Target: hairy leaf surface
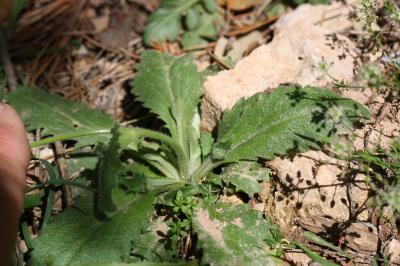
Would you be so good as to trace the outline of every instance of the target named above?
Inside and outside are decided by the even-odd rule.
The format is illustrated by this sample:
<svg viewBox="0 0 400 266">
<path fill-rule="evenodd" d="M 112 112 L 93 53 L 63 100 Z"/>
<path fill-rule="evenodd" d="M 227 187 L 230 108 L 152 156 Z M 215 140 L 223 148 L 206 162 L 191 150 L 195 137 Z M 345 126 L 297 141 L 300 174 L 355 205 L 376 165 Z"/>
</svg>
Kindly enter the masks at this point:
<svg viewBox="0 0 400 266">
<path fill-rule="evenodd" d="M 203 158 L 204 158 L 211 153 L 212 149 L 212 146 L 214 142 L 214 140 L 211 134 L 212 133 L 206 132 L 201 132 L 200 139 L 200 141 L 202 153 Z"/>
<path fill-rule="evenodd" d="M 354 101 L 343 98 L 327 90 L 311 87 L 304 87 L 291 86 L 276 88 L 271 94 L 259 93 L 247 99 L 241 99 L 231 110 L 224 112 L 222 121 L 218 128 L 218 138 L 213 152 L 220 157 L 224 154 L 225 162 L 232 162 L 240 160 L 254 160 L 260 157 L 273 160 L 274 155 L 284 155 L 293 150 L 305 151 L 310 147 L 318 148 L 323 141 L 327 141 L 327 137 L 333 135 L 341 125 L 348 123 L 342 121 L 338 124 L 330 115 L 333 108 L 341 111 L 348 122 L 355 122 L 369 117 L 369 112 L 364 106 Z"/>
<path fill-rule="evenodd" d="M 97 200 L 97 209 L 104 212 L 114 211 L 116 208 L 112 196 L 112 191 L 117 188 L 120 176 L 124 169 L 124 168 L 119 158 L 120 153 L 118 136 L 119 136 L 118 128 L 114 127 L 112 131 L 112 137 L 110 141 L 109 145 L 101 145 L 99 149 L 101 150 L 99 153 L 100 159 L 97 184 L 96 196 Z"/>
<path fill-rule="evenodd" d="M 200 208 L 193 220 L 193 229 L 198 234 L 199 244 L 203 251 L 202 264 L 209 265 L 250 265 L 274 265 L 272 260 L 268 253 L 268 248 L 265 241 L 274 244 L 276 237 L 273 232 L 277 229 L 271 225 L 263 218 L 261 213 L 250 209 L 247 205 L 233 205 L 226 203 L 220 203 L 206 209 Z"/>
<path fill-rule="evenodd" d="M 98 110 L 91 109 L 79 103 L 66 100 L 60 96 L 48 93 L 40 89 L 32 87 L 27 88 L 21 86 L 14 92 L 5 95 L 5 99 L 16 108 L 28 130 L 38 129 L 43 128 L 42 135 L 67 133 L 84 130 L 109 129 L 113 127 L 114 122 L 112 118 Z M 91 144 L 95 143 L 100 140 L 105 142 L 109 139 L 109 135 L 97 135 L 88 137 L 80 138 L 82 143 Z"/>
<path fill-rule="evenodd" d="M 143 234 L 134 247 L 132 253 L 134 256 L 133 260 L 138 262 L 142 260 L 148 261 L 159 262 L 157 263 L 166 262 L 177 262 L 179 251 L 171 249 L 165 242 L 167 241 L 167 236 L 169 228 L 165 222 L 158 220 L 153 220 L 148 230 Z"/>
<path fill-rule="evenodd" d="M 56 217 L 53 222 L 47 225 L 46 229 L 39 238 L 34 240 L 34 249 L 31 255 L 31 261 L 30 265 L 55 265 L 59 266 L 70 265 L 83 265 L 93 263 L 122 262 L 126 261 L 130 254 L 132 241 L 136 240 L 140 236 L 140 232 L 145 228 L 148 219 L 152 212 L 152 208 L 154 199 L 153 195 L 136 196 L 117 190 L 114 196 L 118 210 L 110 216 L 101 220 L 97 219 L 93 210 L 94 208 L 91 197 L 84 197 L 72 207 L 68 209 Z"/>
<path fill-rule="evenodd" d="M 67 167 L 67 172 L 72 175 L 72 174 L 83 171 L 81 169 L 94 171 L 96 168 L 98 164 L 98 158 L 95 152 L 94 151 L 93 153 L 91 149 L 88 149 L 88 151 L 83 150 L 83 151 L 72 152 L 68 154 Z"/>
<path fill-rule="evenodd" d="M 234 185 L 237 191 L 241 191 L 247 193 L 251 197 L 253 197 L 255 193 L 259 193 L 262 192 L 263 188 L 258 181 L 269 181 L 269 177 L 270 169 L 261 167 L 257 162 L 240 162 L 238 163 L 229 165 L 224 168 L 222 172 L 219 176 L 225 183 Z"/>
<path fill-rule="evenodd" d="M 153 51 L 143 53 L 143 62 L 139 65 L 137 76 L 133 82 L 133 91 L 144 104 L 149 109 L 163 120 L 172 137 L 176 140 L 183 149 L 191 163 L 188 166 L 190 172 L 197 168 L 200 163 L 201 150 L 199 146 L 200 133 L 199 128 L 200 118 L 198 112 L 198 107 L 199 99 L 203 93 L 201 88 L 203 80 L 203 75 L 198 72 L 191 56 L 186 56 L 178 58 L 170 56 Z"/>
</svg>

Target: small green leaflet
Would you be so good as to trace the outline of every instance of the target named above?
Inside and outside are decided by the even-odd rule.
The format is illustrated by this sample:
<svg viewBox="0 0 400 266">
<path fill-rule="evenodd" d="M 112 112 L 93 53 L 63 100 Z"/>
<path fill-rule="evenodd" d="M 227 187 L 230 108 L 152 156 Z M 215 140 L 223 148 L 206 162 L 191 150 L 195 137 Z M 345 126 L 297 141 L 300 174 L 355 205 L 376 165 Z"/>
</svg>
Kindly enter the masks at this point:
<svg viewBox="0 0 400 266">
<path fill-rule="evenodd" d="M 185 56 L 177 58 L 154 51 L 148 51 L 142 54 L 143 62 L 139 64 L 137 76 L 133 82 L 133 93 L 137 95 L 139 100 L 143 102 L 145 107 L 149 108 L 152 112 L 156 114 L 163 120 L 173 139 L 177 141 L 184 151 L 189 159 L 188 166 L 189 174 L 193 172 L 200 164 L 201 160 L 201 151 L 199 143 L 200 135 L 199 129 L 200 117 L 198 111 L 199 98 L 203 95 L 202 84 L 204 76 L 198 72 L 193 60 L 192 56 Z"/>
<path fill-rule="evenodd" d="M 217 1 L 213 0 L 205 0 L 201 1 L 203 2 L 205 9 L 209 12 L 215 12 L 217 8 Z"/>
<path fill-rule="evenodd" d="M 188 9 L 187 12 L 185 19 L 185 23 L 186 25 L 189 30 L 192 30 L 198 27 L 200 22 L 200 20 L 199 16 L 195 11 L 194 9 Z"/>
<path fill-rule="evenodd" d="M 119 262 L 126 262 L 129 257 L 131 251 L 132 243 L 139 238 L 141 232 L 146 226 L 152 211 L 154 196 L 150 194 L 141 196 L 131 195 L 117 189 L 114 194 L 118 210 L 108 217 L 101 220 L 97 219 L 93 210 L 92 195 L 80 199 L 74 206 L 69 208 L 55 218 L 54 221 L 47 225 L 46 230 L 42 233 L 40 237 L 34 240 L 34 249 L 31 254 L 30 265 L 37 266 L 48 265 L 67 266 Z"/>
<path fill-rule="evenodd" d="M 183 47 L 186 48 L 194 47 L 198 45 L 205 44 L 210 40 L 214 40 L 216 35 L 217 37 L 218 32 L 223 24 L 223 17 L 217 12 L 211 14 L 206 11 L 202 4 L 196 4 L 191 10 L 197 14 L 199 22 L 197 27 L 189 30 L 185 30 L 182 36 L 181 42 Z"/>
<path fill-rule="evenodd" d="M 198 0 L 161 0 L 159 8 L 155 12 L 150 15 L 149 20 L 149 24 L 145 27 L 144 32 L 143 38 L 146 45 L 151 46 L 155 42 L 171 41 L 175 41 L 179 35 L 181 28 L 181 24 L 182 14 L 194 4 L 200 1 Z"/>
<path fill-rule="evenodd" d="M 322 142 L 326 142 L 330 136 L 335 134 L 337 127 L 334 121 L 327 116 L 331 108 L 340 108 L 350 122 L 357 122 L 362 119 L 369 119 L 369 111 L 363 105 L 351 100 L 343 98 L 329 91 L 320 88 L 291 86 L 285 87 L 277 87 L 271 94 L 259 93 L 247 99 L 240 99 L 232 109 L 224 112 L 222 120 L 218 127 L 218 135 L 217 142 L 214 148 L 214 153 L 219 157 L 224 157 L 224 162 L 235 162 L 241 160 L 255 160 L 259 157 L 269 159 L 273 159 L 275 155 L 285 155 L 292 150 L 306 151 L 310 147 L 319 148 Z"/>
<path fill-rule="evenodd" d="M 226 203 L 220 203 L 207 208 L 199 208 L 193 220 L 193 231 L 198 234 L 199 245 L 202 249 L 203 255 L 201 262 L 204 265 L 216 265 L 220 266 L 241 265 L 255 266 L 274 265 L 272 258 L 268 254 L 268 247 L 265 242 L 276 243 L 276 237 L 273 232 L 277 229 L 265 220 L 259 212 L 249 209 L 249 205 L 234 205 Z"/>
<path fill-rule="evenodd" d="M 234 185 L 237 191 L 241 191 L 247 193 L 251 197 L 253 197 L 255 193 L 260 193 L 263 189 L 259 182 L 260 181 L 269 181 L 269 177 L 270 169 L 261 167 L 257 162 L 249 162 L 243 161 L 238 163 L 229 165 L 224 167 L 222 172 L 219 176 L 225 183 Z"/>
<path fill-rule="evenodd" d="M 223 22 L 222 16 L 216 11 L 216 4 L 214 0 L 209 1 L 193 0 L 161 0 L 159 8 L 155 12 L 150 15 L 148 24 L 145 28 L 143 37 L 144 41 L 147 46 L 152 46 L 156 43 L 168 41 L 174 41 L 178 39 L 184 22 L 186 28 L 182 38 L 182 43 L 184 47 L 187 47 L 201 44 L 206 42 L 206 38 L 212 38 L 216 36 L 220 27 Z"/>
<path fill-rule="evenodd" d="M 105 114 L 98 110 L 91 109 L 79 103 L 66 100 L 60 96 L 48 93 L 40 89 L 33 87 L 27 87 L 19 86 L 17 90 L 9 94 L 5 94 L 5 99 L 17 110 L 28 130 L 31 130 L 43 128 L 42 135 L 54 135 L 79 131 L 85 130 L 106 129 L 112 129 L 114 122 L 110 116 Z M 80 138 L 82 144 L 93 144 L 99 141 L 107 142 L 110 135 L 97 135 L 88 137 Z"/>
</svg>

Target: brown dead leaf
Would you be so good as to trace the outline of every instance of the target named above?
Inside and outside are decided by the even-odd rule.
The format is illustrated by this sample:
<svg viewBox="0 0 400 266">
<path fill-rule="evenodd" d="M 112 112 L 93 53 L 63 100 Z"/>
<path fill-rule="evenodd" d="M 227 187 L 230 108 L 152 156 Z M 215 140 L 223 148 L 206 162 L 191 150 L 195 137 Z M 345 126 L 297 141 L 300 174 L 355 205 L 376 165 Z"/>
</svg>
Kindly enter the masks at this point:
<svg viewBox="0 0 400 266">
<path fill-rule="evenodd" d="M 261 3 L 261 0 L 227 0 L 227 3 L 228 9 L 236 11 L 239 11 L 247 9 Z"/>
<path fill-rule="evenodd" d="M 228 47 L 229 41 L 229 40 L 223 36 L 218 39 L 214 48 L 214 55 L 215 55 L 221 58 L 224 57 L 225 52 L 227 45 Z"/>
<path fill-rule="evenodd" d="M 226 4 L 226 0 L 217 0 L 217 4 L 221 6 L 227 5 Z"/>
<path fill-rule="evenodd" d="M 266 26 L 275 22 L 278 18 L 279 17 L 273 16 L 275 17 L 270 17 L 256 22 L 250 25 L 241 26 L 237 28 L 236 28 L 226 34 L 229 36 L 234 36 L 248 33 L 256 29 Z"/>
<path fill-rule="evenodd" d="M 238 39 L 234 42 L 232 46 L 232 50 L 228 52 L 227 56 L 229 56 L 232 60 L 236 61 L 242 58 L 242 57 L 245 53 L 256 45 L 262 42 L 263 37 L 260 31 L 252 31 L 252 32 Z"/>
</svg>

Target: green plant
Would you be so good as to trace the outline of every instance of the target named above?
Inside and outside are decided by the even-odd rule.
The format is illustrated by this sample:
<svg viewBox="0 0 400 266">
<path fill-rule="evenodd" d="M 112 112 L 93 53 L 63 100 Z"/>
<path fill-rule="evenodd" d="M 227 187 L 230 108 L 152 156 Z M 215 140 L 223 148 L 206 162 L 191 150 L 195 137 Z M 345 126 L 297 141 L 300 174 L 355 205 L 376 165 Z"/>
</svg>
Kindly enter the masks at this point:
<svg viewBox="0 0 400 266">
<path fill-rule="evenodd" d="M 75 202 L 74 207 L 55 217 L 41 233 L 40 237 L 32 241 L 31 265 L 86 265 L 118 262 L 135 263 L 139 261 L 176 262 L 180 260 L 157 241 L 148 241 L 154 235 L 146 233 L 156 222 L 152 217 L 154 202 L 159 206 L 169 206 L 178 218 L 175 223 L 169 223 L 172 235 L 186 237 L 185 231 L 192 230 L 198 240 L 192 250 L 202 250 L 201 264 L 230 265 L 234 264 L 257 265 L 272 261 L 275 248 L 282 239 L 276 227 L 256 211 L 247 206 L 215 202 L 213 187 L 218 186 L 218 177 L 224 184 L 232 184 L 237 190 L 253 195 L 259 192 L 259 181 L 268 181 L 268 173 L 254 163 L 260 158 L 271 160 L 276 155 L 282 155 L 311 148 L 317 149 L 340 131 L 343 123 L 347 125 L 369 117 L 369 111 L 362 105 L 320 88 L 292 86 L 277 87 L 271 94 L 259 93 L 247 99 L 240 99 L 231 110 L 225 111 L 215 139 L 211 134 L 200 131 L 199 101 L 203 94 L 201 86 L 207 73 L 199 73 L 191 56 L 173 57 L 153 51 L 144 53 L 132 86 L 138 99 L 164 122 L 163 133 L 141 128 L 125 128 L 116 126 L 107 116 L 73 103 L 62 101 L 56 96 L 33 90 L 21 88 L 6 97 L 15 106 L 30 129 L 42 128 L 46 135 L 60 134 L 31 143 L 31 148 L 56 141 L 73 139 L 77 148 L 87 145 L 94 145 L 100 158 L 97 164 L 98 172 L 86 186 L 87 190 Z M 340 109 L 343 116 L 339 122 L 330 116 L 334 108 Z M 212 170 L 221 168 L 222 176 L 216 175 Z M 47 105 L 36 104 L 46 98 Z M 233 168 L 237 163 L 242 169 Z"/>
<path fill-rule="evenodd" d="M 383 71 L 383 66 L 376 64 L 367 64 L 362 68 L 361 73 L 363 77 L 368 83 L 371 88 L 381 89 L 388 88 L 393 89 L 393 93 L 400 92 L 400 78 L 399 80 L 400 72 L 400 65 L 395 65 L 399 63 L 393 62 L 393 67 Z"/>
<path fill-rule="evenodd" d="M 370 201 L 371 205 L 377 209 L 379 213 L 384 206 L 389 206 L 397 217 L 400 213 L 400 200 L 399 196 L 400 186 L 400 139 L 398 138 L 393 140 L 389 149 L 384 149 L 378 145 L 373 149 L 357 152 L 353 155 L 353 159 L 357 160 L 360 164 L 363 172 L 367 177 L 367 181 L 374 195 Z"/>
<path fill-rule="evenodd" d="M 357 18 L 360 20 L 364 22 L 367 27 L 367 31 L 371 34 L 374 30 L 373 27 L 377 22 L 378 18 L 376 14 L 376 7 L 377 3 L 372 0 L 362 0 L 360 3 L 360 13 L 361 15 Z"/>
<path fill-rule="evenodd" d="M 398 6 L 392 1 L 385 1 L 384 6 L 385 11 L 389 16 L 393 22 L 394 23 L 400 23 L 400 11 Z"/>
<path fill-rule="evenodd" d="M 174 219 L 169 220 L 166 224 L 170 227 L 169 234 L 171 241 L 171 245 L 175 250 L 179 250 L 179 241 L 189 237 L 191 226 L 191 220 L 195 213 L 197 205 L 197 199 L 191 195 L 186 195 L 180 190 L 178 190 L 175 197 L 172 201 L 170 205 L 175 216 Z"/>
<path fill-rule="evenodd" d="M 178 39 L 183 25 L 185 29 L 180 41 L 185 48 L 207 43 L 207 39 L 213 39 L 217 34 L 222 22 L 222 17 L 217 11 L 217 5 L 215 0 L 192 0 L 188 1 L 180 0 L 162 0 L 159 7 L 149 18 L 149 22 L 144 31 L 144 41 L 146 45 L 151 46 L 157 43 L 168 41 L 174 41 Z"/>
<path fill-rule="evenodd" d="M 363 39 L 364 43 L 366 43 L 368 47 L 367 48 L 374 53 L 378 52 L 382 52 L 383 55 L 388 55 L 387 51 L 393 42 L 391 39 L 398 40 L 398 30 L 400 23 L 400 10 L 394 1 L 390 0 L 386 0 L 382 3 L 378 3 L 377 1 L 369 0 L 362 0 L 357 7 L 356 21 L 361 22 L 364 27 L 364 32 L 360 34 L 359 39 Z M 397 65 L 397 70 L 399 69 Z"/>
<path fill-rule="evenodd" d="M 182 212 L 184 215 L 189 218 L 192 217 L 196 208 L 196 202 L 193 197 L 188 197 L 183 194 L 181 190 L 179 190 L 176 195 L 175 201 L 174 199 L 172 203 L 173 211 L 176 213 Z"/>
</svg>

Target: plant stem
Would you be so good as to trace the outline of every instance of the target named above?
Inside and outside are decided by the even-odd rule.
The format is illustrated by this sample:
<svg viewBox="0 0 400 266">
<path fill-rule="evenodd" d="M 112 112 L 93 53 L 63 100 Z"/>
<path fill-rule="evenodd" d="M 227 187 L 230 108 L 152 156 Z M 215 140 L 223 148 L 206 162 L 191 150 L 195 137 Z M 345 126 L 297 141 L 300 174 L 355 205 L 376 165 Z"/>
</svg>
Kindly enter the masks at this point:
<svg viewBox="0 0 400 266">
<path fill-rule="evenodd" d="M 174 183 L 159 187 L 151 191 L 157 195 L 162 194 L 166 192 L 171 192 L 169 191 L 177 190 L 185 186 L 186 184 L 186 182 L 184 181 L 181 181 Z"/>
<path fill-rule="evenodd" d="M 188 178 L 188 160 L 187 156 L 180 145 L 171 137 L 156 131 L 151 130 L 142 128 L 135 127 L 133 128 L 123 128 L 124 130 L 121 134 L 127 134 L 132 133 L 131 137 L 136 138 L 144 137 L 157 140 L 164 143 L 170 147 L 175 153 L 177 157 L 181 177 L 185 179 Z M 94 130 L 85 130 L 69 133 L 59 135 L 47 138 L 30 143 L 30 148 L 34 148 L 56 142 L 57 141 L 62 141 L 82 137 L 93 135 L 106 134 L 111 134 L 111 129 L 98 129 Z"/>
<path fill-rule="evenodd" d="M 55 180 L 49 180 L 42 183 L 40 183 L 30 188 L 25 192 L 28 193 L 37 189 L 41 189 L 49 185 L 56 186 L 61 186 L 65 185 L 79 187 L 85 189 L 90 189 L 87 184 L 83 184 L 80 182 L 69 180 L 64 180 L 59 179 Z"/>
<path fill-rule="evenodd" d="M 188 158 L 181 146 L 172 138 L 169 136 L 156 131 L 151 130 L 142 128 L 138 128 L 137 127 L 133 128 L 129 128 L 132 132 L 134 136 L 139 137 L 145 137 L 157 140 L 165 144 L 171 148 L 175 153 L 177 157 L 181 178 L 185 179 L 188 178 Z"/>
<path fill-rule="evenodd" d="M 222 161 L 217 162 L 213 162 L 212 158 L 209 156 L 208 156 L 198 169 L 195 171 L 191 177 L 191 181 L 196 183 L 198 182 L 204 177 L 213 169 L 223 163 Z"/>
<path fill-rule="evenodd" d="M 23 238 L 26 244 L 29 249 L 32 249 L 34 245 L 33 244 L 27 221 L 26 221 L 24 216 L 23 215 L 24 220 L 21 223 L 21 232 L 23 236 Z"/>
<path fill-rule="evenodd" d="M 46 145 L 58 141 L 62 141 L 86 136 L 102 134 L 111 134 L 111 129 L 97 129 L 95 130 L 86 130 L 68 133 L 62 134 L 55 136 L 43 139 L 33 142 L 30 144 L 30 148 L 34 148 Z"/>
</svg>

